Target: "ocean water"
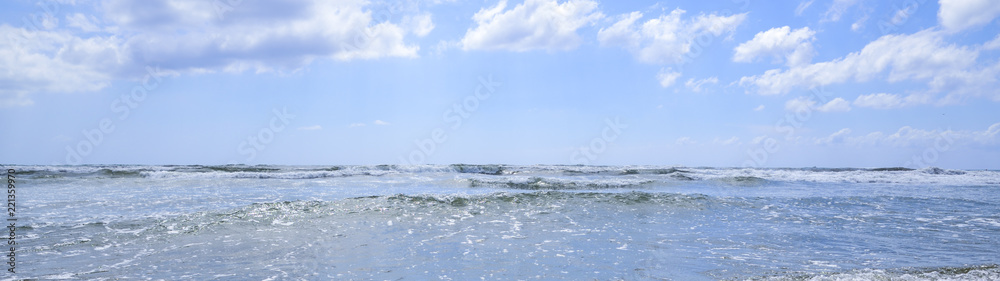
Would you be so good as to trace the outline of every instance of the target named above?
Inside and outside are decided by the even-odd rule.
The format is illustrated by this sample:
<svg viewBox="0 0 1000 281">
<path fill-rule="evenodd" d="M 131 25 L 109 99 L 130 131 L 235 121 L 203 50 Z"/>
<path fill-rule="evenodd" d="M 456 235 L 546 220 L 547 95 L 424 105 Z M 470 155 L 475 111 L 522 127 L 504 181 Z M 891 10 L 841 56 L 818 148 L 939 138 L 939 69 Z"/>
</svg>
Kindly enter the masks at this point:
<svg viewBox="0 0 1000 281">
<path fill-rule="evenodd" d="M 34 166 L 14 165 L 17 187 L 17 273 L 2 275 L 7 280 L 35 279 L 264 280 L 1000 280 L 1000 172 L 928 169 L 760 169 L 636 166 L 521 166 L 493 165 L 355 166 Z"/>
</svg>

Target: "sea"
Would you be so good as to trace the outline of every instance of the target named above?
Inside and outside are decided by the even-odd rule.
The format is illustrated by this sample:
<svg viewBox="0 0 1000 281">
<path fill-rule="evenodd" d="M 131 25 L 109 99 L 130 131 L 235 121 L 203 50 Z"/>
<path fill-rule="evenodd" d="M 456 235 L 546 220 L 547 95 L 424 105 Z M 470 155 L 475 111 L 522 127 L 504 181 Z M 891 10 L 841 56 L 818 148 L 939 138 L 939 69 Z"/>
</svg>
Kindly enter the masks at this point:
<svg viewBox="0 0 1000 281">
<path fill-rule="evenodd" d="M 289 166 L 261 165 L 97 165 L 67 166 L 5 165 L 1 168 L 15 178 L 16 208 L 15 247 L 15 273 L 2 272 L 2 280 L 1000 280 L 1000 171 L 929 168 L 728 168 L 657 166 L 455 165 Z"/>
</svg>

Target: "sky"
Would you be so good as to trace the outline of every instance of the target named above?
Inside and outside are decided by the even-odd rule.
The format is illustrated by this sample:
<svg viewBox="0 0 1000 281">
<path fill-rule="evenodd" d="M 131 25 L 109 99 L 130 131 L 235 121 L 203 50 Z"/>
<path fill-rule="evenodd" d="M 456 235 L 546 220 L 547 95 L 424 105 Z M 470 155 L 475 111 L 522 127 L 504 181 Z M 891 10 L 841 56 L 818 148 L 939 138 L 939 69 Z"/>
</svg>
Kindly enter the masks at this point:
<svg viewBox="0 0 1000 281">
<path fill-rule="evenodd" d="M 1000 6 L 991 0 L 613 1 L 579 0 L 470 1 L 446 0 L 372 1 L 113 0 L 11 0 L 0 5 L 0 164 L 286 164 L 291 165 L 500 163 L 505 164 L 664 165 L 731 167 L 878 167 L 1000 169 Z"/>
</svg>

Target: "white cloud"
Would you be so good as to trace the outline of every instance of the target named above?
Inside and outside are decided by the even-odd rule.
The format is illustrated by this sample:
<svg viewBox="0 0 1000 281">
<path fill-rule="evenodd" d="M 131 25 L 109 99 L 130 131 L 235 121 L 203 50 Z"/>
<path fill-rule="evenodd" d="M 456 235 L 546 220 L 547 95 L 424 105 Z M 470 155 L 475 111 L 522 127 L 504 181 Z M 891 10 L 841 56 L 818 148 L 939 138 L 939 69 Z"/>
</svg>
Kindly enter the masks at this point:
<svg viewBox="0 0 1000 281">
<path fill-rule="evenodd" d="M 320 125 L 314 125 L 312 126 L 300 127 L 296 129 L 300 130 L 322 130 L 322 126 Z"/>
<path fill-rule="evenodd" d="M 1000 5 L 994 0 L 939 0 L 940 8 L 938 14 L 938 18 L 941 25 L 946 29 L 950 31 L 956 32 L 975 27 L 981 26 L 993 21 L 996 17 L 1000 16 Z"/>
<path fill-rule="evenodd" d="M 366 126 L 366 124 L 364 123 L 353 123 L 348 125 L 349 128 L 362 127 Z"/>
<path fill-rule="evenodd" d="M 801 1 L 795 10 L 795 15 L 799 16 L 809 7 L 810 7 L 815 0 L 811 0 L 807 1 Z"/>
<path fill-rule="evenodd" d="M 982 78 L 988 74 L 974 68 L 978 51 L 969 48 L 946 44 L 940 32 L 930 29 L 908 35 L 885 35 L 867 45 L 860 51 L 851 53 L 842 58 L 791 68 L 787 70 L 773 69 L 759 75 L 740 78 L 739 84 L 762 95 L 784 94 L 795 89 L 821 86 L 852 81 L 865 82 L 875 78 L 888 70 L 887 82 L 896 82 L 910 80 L 925 81 L 937 91 L 949 89 L 949 82 L 964 82 L 973 78 Z M 996 81 L 992 78 L 977 83 Z"/>
<path fill-rule="evenodd" d="M 375 120 L 373 123 L 373 124 L 378 125 L 383 125 L 381 126 L 390 125 L 390 123 L 380 120 Z"/>
<path fill-rule="evenodd" d="M 95 22 L 98 20 L 93 16 L 89 16 L 79 13 L 75 13 L 66 17 L 67 26 L 78 28 L 85 32 L 94 32 L 102 30 Z"/>
<path fill-rule="evenodd" d="M 877 109 L 891 109 L 923 104 L 931 103 L 929 96 L 923 95 L 910 95 L 904 98 L 897 94 L 881 93 L 874 93 L 876 94 L 861 95 L 857 97 L 853 103 L 853 105 L 860 107 L 865 107 Z"/>
<path fill-rule="evenodd" d="M 851 133 L 851 130 L 848 128 L 844 128 L 834 133 L 827 137 L 823 138 L 816 139 L 815 142 L 817 144 L 840 144 L 845 142 L 847 138 L 847 135 Z"/>
<path fill-rule="evenodd" d="M 430 33 L 435 27 L 433 23 L 431 14 L 427 13 L 413 16 L 405 16 L 402 21 L 403 25 L 408 27 L 409 30 L 414 34 L 419 37 L 423 37 Z"/>
<path fill-rule="evenodd" d="M 145 58 L 146 63 L 162 65 L 177 69 L 190 70 L 266 71 L 299 69 L 318 58 L 329 58 L 337 60 L 374 59 L 384 57 L 415 57 L 419 47 L 405 44 L 402 39 L 409 31 L 389 21 L 381 21 L 385 15 L 380 11 L 367 10 L 363 1 L 348 1 L 334 2 L 314 0 L 300 0 L 280 5 L 263 2 L 245 2 L 228 13 L 220 21 L 209 1 L 176 1 L 184 4 L 165 10 L 147 11 L 158 7 L 129 1 L 109 9 L 109 17 L 128 30 L 137 30 L 141 33 L 129 39 L 129 44 L 135 51 L 135 56 Z M 131 18 L 134 14 L 165 13 L 166 22 L 155 21 L 156 17 L 150 18 Z"/>
<path fill-rule="evenodd" d="M 746 13 L 727 16 L 723 16 L 715 14 L 701 15 L 682 21 L 682 15 L 686 12 L 680 9 L 676 9 L 671 12 L 641 23 L 637 21 L 643 16 L 639 11 L 617 17 L 618 21 L 609 27 L 600 29 L 598 33 L 598 40 L 602 46 L 620 46 L 631 52 L 640 62 L 658 64 L 681 63 L 692 50 L 696 38 L 703 35 L 720 36 L 724 34 L 731 34 L 747 17 Z"/>
<path fill-rule="evenodd" d="M 995 38 L 990 41 L 983 44 L 982 48 L 985 50 L 993 50 L 1000 49 L 1000 34 L 998 34 Z"/>
<path fill-rule="evenodd" d="M 0 94 L 0 108 L 6 107 L 10 107 L 29 106 L 35 103 L 30 99 L 29 99 L 25 93 L 19 93 L 13 94 L 7 93 L 9 94 Z"/>
<path fill-rule="evenodd" d="M 918 7 L 917 5 L 908 5 L 901 9 L 896 12 L 890 22 L 894 25 L 899 25 L 905 23 L 911 15 L 915 12 Z"/>
<path fill-rule="evenodd" d="M 718 83 L 718 81 L 717 77 L 712 77 L 708 78 L 699 80 L 689 79 L 685 84 L 685 86 L 689 88 L 691 91 L 696 92 L 701 92 L 702 90 L 702 86 L 708 84 L 714 84 Z"/>
<path fill-rule="evenodd" d="M 991 99 L 993 101 L 1000 102 L 1000 69 L 1000 61 L 990 66 L 982 69 L 949 73 L 944 73 L 934 79 L 930 84 L 932 86 L 931 91 L 948 93 L 935 103 L 938 105 L 961 104 L 971 98 L 983 97 Z"/>
<path fill-rule="evenodd" d="M 818 102 L 806 97 L 797 97 L 797 98 L 787 101 L 785 105 L 786 111 L 793 112 L 801 112 L 814 110 L 820 112 L 843 112 L 851 110 L 849 102 L 841 98 L 836 98 L 820 106 L 816 106 Z"/>
<path fill-rule="evenodd" d="M 793 112 L 802 112 L 811 110 L 815 106 L 816 102 L 808 98 L 804 97 L 798 97 L 794 99 L 789 100 L 785 103 L 785 107 L 786 111 Z"/>
<path fill-rule="evenodd" d="M 671 86 L 675 83 L 676 79 L 680 77 L 681 73 L 672 71 L 668 69 L 661 69 L 657 75 L 657 79 L 662 87 L 666 88 Z"/>
<path fill-rule="evenodd" d="M 505 50 L 521 52 L 539 49 L 553 51 L 574 49 L 581 44 L 582 40 L 576 32 L 581 27 L 604 17 L 597 9 L 597 3 L 589 0 L 570 0 L 560 4 L 555 0 L 527 0 L 523 3 L 509 10 L 505 10 L 507 4 L 506 0 L 502 0 L 496 6 L 481 9 L 473 17 L 477 27 L 468 29 L 461 43 L 464 50 L 480 49 L 485 50 Z"/>
<path fill-rule="evenodd" d="M 108 86 L 113 79 L 138 79 L 146 74 L 145 67 L 160 67 L 167 71 L 194 73 L 225 71 L 295 71 L 318 59 L 350 60 L 389 57 L 416 57 L 419 46 L 406 44 L 403 40 L 406 34 L 424 35 L 433 27 L 429 17 L 415 16 L 411 27 L 391 22 L 404 17 L 401 13 L 360 0 L 331 1 L 299 0 L 280 3 L 245 1 L 223 14 L 217 12 L 212 1 L 182 0 L 143 1 L 106 0 L 94 4 L 101 13 L 94 15 L 75 13 L 66 16 L 66 26 L 58 27 L 58 19 L 44 19 L 43 29 L 33 31 L 0 24 L 0 33 L 5 34 L 8 40 L 0 40 L 0 69 L 16 69 L 20 71 L 0 73 L 0 105 L 26 105 L 31 103 L 30 94 L 58 92 L 62 93 L 95 91 Z M 89 33 L 86 37 L 76 34 L 81 31 Z"/>
<path fill-rule="evenodd" d="M 851 110 L 850 103 L 843 99 L 838 97 L 821 106 L 817 107 L 816 110 L 820 112 L 845 112 Z"/>
<path fill-rule="evenodd" d="M 754 111 L 761 111 L 766 108 L 765 107 L 764 105 L 761 105 L 757 106 L 755 109 L 754 107 Z"/>
<path fill-rule="evenodd" d="M 787 26 L 778 28 L 773 28 L 769 30 L 758 33 L 749 41 L 743 43 L 736 47 L 733 61 L 738 62 L 751 62 L 760 57 L 765 56 L 774 57 L 777 63 L 784 59 L 786 64 L 792 67 L 809 63 L 815 52 L 811 43 L 815 38 L 815 32 L 806 27 L 794 30 Z"/>
<path fill-rule="evenodd" d="M 1000 123 L 996 123 L 981 131 L 955 130 L 932 130 L 918 129 L 908 126 L 904 126 L 892 133 L 885 133 L 878 131 L 872 132 L 866 135 L 853 137 L 847 136 L 848 131 L 841 134 L 840 132 L 834 134 L 829 137 L 816 139 L 816 143 L 830 143 L 824 141 L 835 136 L 840 137 L 842 143 L 852 145 L 883 146 L 906 147 L 912 146 L 923 147 L 968 145 L 995 145 L 1000 144 Z"/>
<path fill-rule="evenodd" d="M 67 93 L 95 91 L 108 86 L 111 80 L 129 62 L 127 50 L 122 47 L 122 40 L 112 37 L 94 37 L 85 39 L 74 36 L 64 31 L 49 31 L 41 30 L 31 31 L 0 24 L 0 34 L 6 34 L 5 40 L 0 40 L 0 69 L 11 70 L 0 72 L 0 106 L 25 106 L 33 104 L 30 94 L 56 92 Z"/>
<path fill-rule="evenodd" d="M 864 27 L 865 22 L 870 18 L 867 14 L 861 17 L 851 25 L 851 30 L 856 32 L 862 30 Z"/>
<path fill-rule="evenodd" d="M 634 23 L 644 15 L 640 12 L 636 11 L 628 14 L 624 14 L 617 17 L 617 21 L 609 27 L 600 29 L 597 36 L 598 40 L 601 45 L 614 46 L 623 46 L 627 48 L 638 48 L 638 47 L 643 37 L 639 33 L 634 31 Z"/>
<path fill-rule="evenodd" d="M 855 106 L 863 107 L 867 107 L 879 109 L 884 109 L 897 108 L 902 106 L 903 102 L 899 95 L 895 94 L 879 93 L 875 94 L 863 95 L 858 96 L 854 102 Z"/>
</svg>

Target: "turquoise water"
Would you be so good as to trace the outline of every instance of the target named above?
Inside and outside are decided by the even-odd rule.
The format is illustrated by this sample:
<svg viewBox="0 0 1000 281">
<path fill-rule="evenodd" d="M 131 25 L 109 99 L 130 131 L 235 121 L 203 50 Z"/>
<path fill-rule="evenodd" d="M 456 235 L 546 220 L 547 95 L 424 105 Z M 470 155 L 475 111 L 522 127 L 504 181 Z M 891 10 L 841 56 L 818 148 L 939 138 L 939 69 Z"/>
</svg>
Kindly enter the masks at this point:
<svg viewBox="0 0 1000 281">
<path fill-rule="evenodd" d="M 753 169 L 628 166 L 616 167 L 571 166 L 431 165 L 425 166 L 12 166 L 18 178 L 18 273 L 5 279 L 31 279 L 362 280 L 747 280 L 1000 280 L 1000 172 L 929 169 Z"/>
</svg>

